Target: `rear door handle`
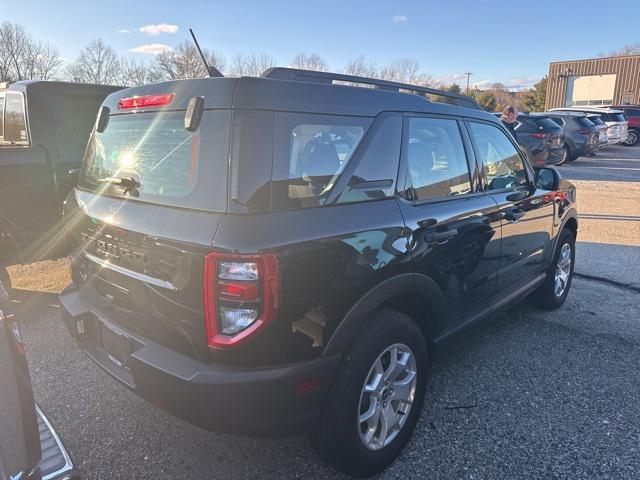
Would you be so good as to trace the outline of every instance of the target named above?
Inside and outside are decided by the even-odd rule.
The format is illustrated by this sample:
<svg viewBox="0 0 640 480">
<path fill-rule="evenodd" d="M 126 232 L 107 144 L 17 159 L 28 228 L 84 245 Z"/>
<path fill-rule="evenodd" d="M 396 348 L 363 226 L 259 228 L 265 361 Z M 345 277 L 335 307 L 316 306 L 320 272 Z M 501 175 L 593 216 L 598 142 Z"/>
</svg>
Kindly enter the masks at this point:
<svg viewBox="0 0 640 480">
<path fill-rule="evenodd" d="M 448 240 L 457 235 L 458 233 L 457 229 L 448 229 L 440 231 L 437 231 L 425 234 L 424 238 L 427 243 L 433 243 L 444 244 L 448 242 Z"/>
</svg>

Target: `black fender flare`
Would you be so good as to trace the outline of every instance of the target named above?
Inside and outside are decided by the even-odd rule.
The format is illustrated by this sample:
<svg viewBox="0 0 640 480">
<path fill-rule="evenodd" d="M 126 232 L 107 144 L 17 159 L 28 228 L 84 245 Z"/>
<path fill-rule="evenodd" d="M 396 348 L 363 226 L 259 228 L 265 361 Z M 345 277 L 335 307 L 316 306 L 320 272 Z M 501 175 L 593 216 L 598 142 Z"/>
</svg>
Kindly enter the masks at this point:
<svg viewBox="0 0 640 480">
<path fill-rule="evenodd" d="M 566 226 L 571 219 L 575 220 L 577 226 L 579 223 L 578 214 L 575 207 L 571 207 L 565 214 L 562 219 L 555 232 L 555 236 L 553 242 L 552 255 L 548 258 L 552 259 L 556 249 L 560 234 Z M 575 240 L 577 241 L 577 237 Z"/>
<path fill-rule="evenodd" d="M 411 273 L 404 273 L 386 279 L 375 286 L 359 299 L 347 313 L 332 334 L 322 354 L 325 357 L 345 352 L 359 331 L 364 325 L 371 314 L 386 302 L 395 297 L 409 293 L 414 293 L 424 297 L 434 315 L 440 320 L 447 319 L 447 310 L 444 295 L 435 281 L 426 275 Z M 423 319 L 413 319 L 418 321 Z"/>
</svg>

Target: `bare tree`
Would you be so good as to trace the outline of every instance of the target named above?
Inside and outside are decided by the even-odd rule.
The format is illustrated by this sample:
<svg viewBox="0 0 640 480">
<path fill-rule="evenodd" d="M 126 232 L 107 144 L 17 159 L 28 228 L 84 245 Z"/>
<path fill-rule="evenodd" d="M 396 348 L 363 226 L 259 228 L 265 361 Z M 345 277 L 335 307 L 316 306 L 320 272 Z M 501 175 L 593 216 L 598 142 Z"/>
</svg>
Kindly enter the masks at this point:
<svg viewBox="0 0 640 480">
<path fill-rule="evenodd" d="M 375 63 L 367 61 L 363 55 L 361 55 L 354 59 L 349 60 L 345 68 L 345 73 L 351 75 L 375 78 L 379 76 L 378 68 Z"/>
<path fill-rule="evenodd" d="M 305 70 L 324 71 L 328 70 L 328 65 L 319 55 L 314 53 L 308 54 L 301 52 L 294 57 L 291 63 L 291 67 Z"/>
<path fill-rule="evenodd" d="M 116 82 L 118 85 L 129 86 L 138 86 L 163 81 L 158 71 L 151 63 L 130 57 L 121 57 L 119 61 L 119 71 L 118 78 Z"/>
<path fill-rule="evenodd" d="M 82 49 L 78 57 L 67 69 L 67 75 L 71 81 L 84 83 L 107 84 L 117 84 L 120 76 L 120 62 L 118 57 L 114 50 L 101 39 L 95 39 Z"/>
<path fill-rule="evenodd" d="M 57 49 L 48 43 L 34 40 L 28 32 L 20 25 L 16 23 L 3 22 L 0 26 L 0 81 L 8 81 L 28 79 L 47 80 L 53 78 L 62 62 L 62 60 Z"/>
<path fill-rule="evenodd" d="M 156 58 L 156 66 L 158 77 L 167 80 L 191 78 L 200 78 L 209 76 L 207 70 L 195 46 L 191 43 L 187 41 L 183 41 L 173 50 L 158 54 Z M 224 57 L 220 54 L 203 49 L 203 53 L 207 59 L 208 63 L 219 70 L 223 70 L 225 65 Z"/>
<path fill-rule="evenodd" d="M 625 45 L 619 49 L 610 51 L 609 54 L 602 54 L 604 53 L 599 54 L 600 57 L 611 56 L 621 56 L 636 55 L 640 55 L 640 43 L 635 43 L 633 44 L 629 44 Z"/>
<path fill-rule="evenodd" d="M 266 70 L 275 66 L 275 62 L 274 58 L 265 53 L 256 53 L 252 52 L 244 55 L 239 53 L 234 57 L 231 68 L 231 71 L 234 76 L 259 76 Z"/>
<path fill-rule="evenodd" d="M 432 85 L 432 78 L 430 75 L 420 72 L 420 67 L 418 61 L 411 59 L 405 58 L 394 61 L 387 66 L 381 69 L 380 76 L 382 79 L 399 82 L 422 86 L 428 86 Z"/>
</svg>

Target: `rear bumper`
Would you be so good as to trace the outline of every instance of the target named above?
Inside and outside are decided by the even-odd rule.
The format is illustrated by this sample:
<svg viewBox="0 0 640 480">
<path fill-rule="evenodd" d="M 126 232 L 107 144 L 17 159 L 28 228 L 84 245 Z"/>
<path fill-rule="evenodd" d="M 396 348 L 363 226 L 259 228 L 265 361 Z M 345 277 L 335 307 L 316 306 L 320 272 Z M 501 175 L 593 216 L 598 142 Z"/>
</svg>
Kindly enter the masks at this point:
<svg viewBox="0 0 640 480">
<path fill-rule="evenodd" d="M 270 368 L 245 368 L 205 363 L 144 339 L 109 323 L 109 319 L 88 302 L 73 284 L 61 294 L 60 301 L 65 324 L 81 348 L 100 366 L 115 378 L 149 402 L 201 428 L 220 432 L 258 436 L 277 436 L 307 432 L 315 423 L 326 391 L 340 360 L 340 355 L 295 364 Z M 122 365 L 117 364 L 100 347 L 95 331 L 105 324 L 117 328 L 134 346 Z M 320 379 L 320 388 L 305 394 L 295 394 L 296 383 L 310 379 Z M 82 321 L 83 333 L 79 333 L 78 321 Z"/>
</svg>

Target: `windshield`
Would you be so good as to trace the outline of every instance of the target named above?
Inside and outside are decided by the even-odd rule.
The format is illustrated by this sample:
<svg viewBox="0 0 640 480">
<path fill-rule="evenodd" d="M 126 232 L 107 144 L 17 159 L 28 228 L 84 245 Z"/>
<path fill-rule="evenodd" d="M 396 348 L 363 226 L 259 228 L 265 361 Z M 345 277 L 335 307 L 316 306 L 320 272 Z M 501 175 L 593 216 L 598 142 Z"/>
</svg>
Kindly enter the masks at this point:
<svg viewBox="0 0 640 480">
<path fill-rule="evenodd" d="M 104 132 L 94 132 L 87 147 L 79 186 L 104 194 L 175 206 L 221 211 L 226 207 L 226 180 L 230 114 L 227 110 L 206 112 L 197 131 L 189 133 L 184 126 L 184 112 L 161 112 L 112 115 Z"/>
</svg>

